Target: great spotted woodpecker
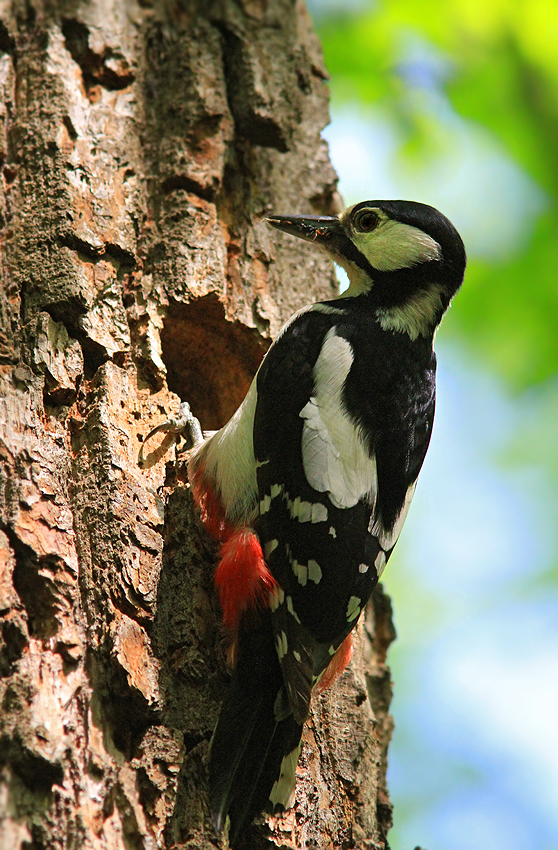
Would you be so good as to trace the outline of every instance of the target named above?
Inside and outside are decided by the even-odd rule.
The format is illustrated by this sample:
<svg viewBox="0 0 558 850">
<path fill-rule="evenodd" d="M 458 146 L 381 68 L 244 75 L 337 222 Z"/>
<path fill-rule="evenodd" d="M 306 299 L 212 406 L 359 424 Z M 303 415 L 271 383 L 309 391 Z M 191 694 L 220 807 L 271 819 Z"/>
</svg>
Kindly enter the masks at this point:
<svg viewBox="0 0 558 850">
<path fill-rule="evenodd" d="M 337 217 L 271 215 L 267 220 L 273 227 L 321 246 L 346 270 L 351 284 L 341 296 L 303 308 L 285 325 L 265 357 L 245 399 L 228 424 L 192 451 L 189 473 L 193 493 L 208 531 L 222 543 L 215 581 L 231 645 L 232 679 L 212 741 L 209 766 L 211 812 L 215 829 L 220 833 L 230 815 L 229 841 L 234 846 L 251 820 L 264 809 L 277 812 L 292 805 L 302 728 L 308 716 L 312 692 L 329 684 L 350 660 L 351 634 L 392 552 L 404 522 L 431 436 L 435 401 L 434 332 L 463 278 L 466 260 L 462 239 L 448 219 L 430 206 L 406 201 L 368 201 L 354 205 Z"/>
</svg>

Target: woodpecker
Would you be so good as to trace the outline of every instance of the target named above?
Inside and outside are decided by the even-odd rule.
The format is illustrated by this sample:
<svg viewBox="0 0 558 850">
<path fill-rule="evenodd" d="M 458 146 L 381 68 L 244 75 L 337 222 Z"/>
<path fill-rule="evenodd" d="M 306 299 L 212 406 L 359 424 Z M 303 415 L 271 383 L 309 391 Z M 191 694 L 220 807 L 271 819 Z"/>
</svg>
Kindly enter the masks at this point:
<svg viewBox="0 0 558 850">
<path fill-rule="evenodd" d="M 450 221 L 431 206 L 407 201 L 366 201 L 347 208 L 340 216 L 273 215 L 266 218 L 270 226 L 320 246 L 347 272 L 351 284 L 340 296 L 303 307 L 287 322 L 268 351 L 241 406 L 223 428 L 192 450 L 188 469 L 192 490 L 206 528 L 222 544 L 215 579 L 230 644 L 232 679 L 211 743 L 209 765 L 210 805 L 214 827 L 221 834 L 229 817 L 229 841 L 234 848 L 248 825 L 262 811 L 280 812 L 292 805 L 303 724 L 308 717 L 312 693 L 327 686 L 343 670 L 351 656 L 351 634 L 393 550 L 406 517 L 431 436 L 434 413 L 436 358 L 433 349 L 434 333 L 463 279 L 466 261 L 463 241 Z"/>
</svg>

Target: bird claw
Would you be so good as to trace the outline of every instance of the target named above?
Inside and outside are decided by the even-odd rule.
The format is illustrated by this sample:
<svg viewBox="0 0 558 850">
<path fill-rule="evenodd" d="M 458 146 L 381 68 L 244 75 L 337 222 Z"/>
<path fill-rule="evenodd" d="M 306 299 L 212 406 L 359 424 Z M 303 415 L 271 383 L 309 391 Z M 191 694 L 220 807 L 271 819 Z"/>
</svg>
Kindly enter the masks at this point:
<svg viewBox="0 0 558 850">
<path fill-rule="evenodd" d="M 174 438 L 173 443 L 177 443 L 180 439 L 184 439 L 184 445 L 177 449 L 177 454 L 181 454 L 203 441 L 203 432 L 199 421 L 192 413 L 188 402 L 182 402 L 177 416 L 171 417 L 151 430 L 143 441 L 138 458 L 138 462 L 141 467 L 146 466 L 146 460 L 144 456 L 144 448 L 149 439 L 158 433 L 164 432 Z"/>
</svg>

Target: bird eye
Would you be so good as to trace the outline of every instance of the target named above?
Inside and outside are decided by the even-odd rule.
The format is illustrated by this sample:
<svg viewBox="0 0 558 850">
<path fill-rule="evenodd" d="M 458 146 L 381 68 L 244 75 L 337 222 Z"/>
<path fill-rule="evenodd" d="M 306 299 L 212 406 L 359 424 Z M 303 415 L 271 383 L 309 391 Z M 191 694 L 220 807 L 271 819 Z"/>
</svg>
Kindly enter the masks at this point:
<svg viewBox="0 0 558 850">
<path fill-rule="evenodd" d="M 374 211 L 364 209 L 366 210 L 359 211 L 354 218 L 353 223 L 356 229 L 361 232 L 371 232 L 376 228 L 379 222 L 379 216 Z"/>
</svg>

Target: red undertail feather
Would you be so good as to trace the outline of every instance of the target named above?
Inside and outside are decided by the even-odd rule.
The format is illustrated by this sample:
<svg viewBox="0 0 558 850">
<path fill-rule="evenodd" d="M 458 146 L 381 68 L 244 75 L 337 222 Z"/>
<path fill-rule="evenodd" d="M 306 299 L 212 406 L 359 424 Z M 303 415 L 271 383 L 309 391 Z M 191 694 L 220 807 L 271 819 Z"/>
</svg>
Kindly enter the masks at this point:
<svg viewBox="0 0 558 850">
<path fill-rule="evenodd" d="M 220 499 L 214 492 L 204 472 L 204 467 L 201 463 L 193 471 L 190 467 L 189 474 L 191 487 L 194 500 L 200 511 L 200 516 L 208 533 L 215 539 L 221 542 L 228 540 L 236 529 L 226 520 L 225 511 Z"/>
<path fill-rule="evenodd" d="M 224 625 L 231 630 L 237 629 L 241 614 L 249 608 L 267 605 L 269 593 L 277 584 L 265 563 L 260 543 L 255 533 L 250 528 L 244 528 L 235 532 L 223 543 L 220 553 L 220 561 L 216 571 L 214 581 L 219 593 Z"/>
<path fill-rule="evenodd" d="M 218 592 L 223 615 L 223 622 L 228 632 L 229 643 L 228 656 L 231 667 L 235 664 L 237 631 L 241 614 L 248 609 L 267 606 L 269 593 L 277 584 L 265 563 L 261 546 L 258 537 L 252 529 L 244 527 L 239 529 L 227 521 L 225 511 L 221 502 L 204 473 L 204 465 L 200 464 L 194 468 L 190 467 L 189 474 L 193 498 L 199 509 L 201 518 L 208 533 L 215 539 L 221 542 L 220 559 L 213 579 Z"/>
<path fill-rule="evenodd" d="M 351 659 L 353 653 L 352 636 L 351 632 L 339 647 L 332 659 L 329 665 L 323 674 L 317 686 L 317 690 L 321 693 L 335 681 L 341 674 Z"/>
</svg>

